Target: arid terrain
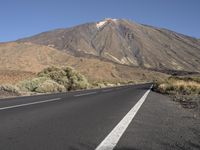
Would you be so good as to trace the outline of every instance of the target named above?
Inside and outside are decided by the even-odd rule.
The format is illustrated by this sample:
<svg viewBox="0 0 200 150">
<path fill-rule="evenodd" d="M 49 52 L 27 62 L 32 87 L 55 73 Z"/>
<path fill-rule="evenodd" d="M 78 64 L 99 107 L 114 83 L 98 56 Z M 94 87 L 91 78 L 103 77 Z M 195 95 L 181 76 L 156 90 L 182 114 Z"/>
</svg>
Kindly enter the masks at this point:
<svg viewBox="0 0 200 150">
<path fill-rule="evenodd" d="M 64 29 L 59 29 L 42 33 L 34 36 L 19 40 L 19 42 L 29 42 L 37 44 L 44 45 L 78 56 L 82 54 L 96 56 L 100 58 L 104 58 L 120 64 L 125 64 L 131 66 L 136 66 L 156 69 L 160 70 L 164 70 L 168 69 L 173 70 L 200 71 L 200 43 L 198 39 L 191 37 L 165 29 L 139 24 L 138 23 L 123 19 L 105 19 L 99 22 L 88 23 L 70 28 Z"/>
<path fill-rule="evenodd" d="M 83 74 L 91 81 L 97 81 L 120 82 L 124 82 L 133 81 L 138 82 L 151 81 L 152 79 L 165 77 L 166 75 L 162 73 L 145 69 L 119 64 L 111 61 L 103 60 L 93 57 L 82 57 L 84 56 L 79 57 L 60 51 L 50 47 L 38 45 L 30 43 L 24 43 L 12 42 L 10 43 L 6 43 L 0 44 L 0 68 L 1 72 L 0 74 L 4 77 L 0 79 L 0 83 L 15 83 L 20 80 L 26 78 L 31 77 L 43 69 L 49 66 L 70 66 L 74 68 L 78 71 Z"/>
<path fill-rule="evenodd" d="M 98 22 L 84 24 L 70 28 L 53 30 L 29 37 L 11 42 L 4 43 L 0 43 L 0 84 L 16 84 L 22 80 L 35 78 L 39 72 L 48 67 L 64 67 L 68 66 L 73 68 L 85 76 L 90 83 L 109 83 L 114 84 L 121 83 L 137 83 L 150 82 L 166 78 L 173 74 L 179 75 L 186 74 L 198 74 L 200 71 L 200 43 L 199 39 L 194 38 L 171 31 L 146 25 L 139 24 L 125 19 L 105 19 Z"/>
</svg>

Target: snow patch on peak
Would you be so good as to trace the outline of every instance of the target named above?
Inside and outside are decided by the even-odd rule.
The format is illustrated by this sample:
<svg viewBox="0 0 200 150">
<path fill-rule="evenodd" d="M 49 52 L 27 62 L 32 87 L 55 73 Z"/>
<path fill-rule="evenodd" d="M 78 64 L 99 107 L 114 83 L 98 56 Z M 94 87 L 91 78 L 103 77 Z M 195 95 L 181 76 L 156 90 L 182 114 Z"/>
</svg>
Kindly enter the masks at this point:
<svg viewBox="0 0 200 150">
<path fill-rule="evenodd" d="M 110 19 L 114 22 L 117 22 L 119 20 L 117 19 Z"/>
<path fill-rule="evenodd" d="M 111 22 L 115 22 L 116 23 L 118 19 L 106 18 L 104 20 L 97 23 L 96 22 L 96 26 L 98 29 L 104 26 L 106 23 Z"/>
<path fill-rule="evenodd" d="M 109 18 L 106 18 L 103 20 L 110 21 L 116 22 L 118 19 Z"/>
<path fill-rule="evenodd" d="M 98 22 L 96 25 L 96 26 L 98 29 L 105 25 L 106 22 L 107 24 L 107 21 L 103 20 L 105 21 Z"/>
</svg>

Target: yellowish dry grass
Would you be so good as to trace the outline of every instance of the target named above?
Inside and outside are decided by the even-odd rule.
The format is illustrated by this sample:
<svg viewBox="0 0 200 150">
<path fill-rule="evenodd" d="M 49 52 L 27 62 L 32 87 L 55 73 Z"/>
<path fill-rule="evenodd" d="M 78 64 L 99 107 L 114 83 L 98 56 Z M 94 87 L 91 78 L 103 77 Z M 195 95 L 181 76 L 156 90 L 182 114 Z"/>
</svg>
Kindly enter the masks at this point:
<svg viewBox="0 0 200 150">
<path fill-rule="evenodd" d="M 200 88 L 200 84 L 196 82 L 192 81 L 188 81 L 178 80 L 180 81 L 176 81 L 172 84 L 175 86 L 180 88 L 181 87 L 191 87 L 192 89 L 192 87 L 196 88 Z"/>
<path fill-rule="evenodd" d="M 172 78 L 168 78 L 168 79 L 161 82 L 156 83 L 155 89 L 161 92 L 162 93 L 176 93 L 189 95 L 190 94 L 200 94 L 200 82 L 198 82 L 195 78 L 194 80 L 191 78 L 187 79 L 189 78 L 184 78 L 170 77 Z"/>
</svg>

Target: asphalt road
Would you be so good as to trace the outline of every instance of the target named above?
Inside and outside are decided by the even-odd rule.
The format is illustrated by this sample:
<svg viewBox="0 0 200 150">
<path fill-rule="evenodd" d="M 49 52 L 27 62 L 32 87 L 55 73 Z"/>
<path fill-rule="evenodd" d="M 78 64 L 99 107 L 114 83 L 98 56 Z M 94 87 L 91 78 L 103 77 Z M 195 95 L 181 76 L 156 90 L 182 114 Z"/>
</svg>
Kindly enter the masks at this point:
<svg viewBox="0 0 200 150">
<path fill-rule="evenodd" d="M 200 149 L 200 124 L 199 119 L 194 117 L 192 113 L 183 109 L 177 104 L 169 100 L 169 97 L 152 92 L 148 92 L 151 84 L 137 85 L 93 90 L 65 93 L 15 98 L 0 100 L 0 150 L 79 150 L 108 149 L 124 150 L 155 149 Z M 106 144 L 111 145 L 111 147 L 106 147 Z M 104 147 L 101 147 L 103 143 Z"/>
</svg>

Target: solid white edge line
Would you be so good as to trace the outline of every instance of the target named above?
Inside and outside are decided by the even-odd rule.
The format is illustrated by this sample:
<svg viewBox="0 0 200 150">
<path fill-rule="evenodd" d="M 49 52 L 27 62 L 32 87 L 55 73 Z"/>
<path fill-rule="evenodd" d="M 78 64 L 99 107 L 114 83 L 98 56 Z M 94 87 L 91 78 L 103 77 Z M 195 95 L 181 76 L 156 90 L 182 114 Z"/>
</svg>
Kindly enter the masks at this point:
<svg viewBox="0 0 200 150">
<path fill-rule="evenodd" d="M 90 93 L 86 93 L 74 95 L 76 97 L 89 95 L 96 94 L 98 92 L 88 92 Z"/>
<path fill-rule="evenodd" d="M 49 102 L 56 101 L 60 100 L 62 98 L 56 98 L 52 99 L 41 101 L 28 103 L 16 105 L 4 107 L 0 108 L 0 111 L 3 110 L 14 108 L 16 108 L 26 106 L 38 104 L 45 103 Z"/>
<path fill-rule="evenodd" d="M 149 93 L 150 92 L 153 85 L 152 85 L 149 90 L 148 89 L 145 93 L 140 99 L 134 106 L 125 116 L 115 127 L 108 135 L 97 147 L 95 150 L 113 150 L 114 148 L 117 144 L 123 134 L 129 125 L 140 108 L 144 102 Z"/>
</svg>

